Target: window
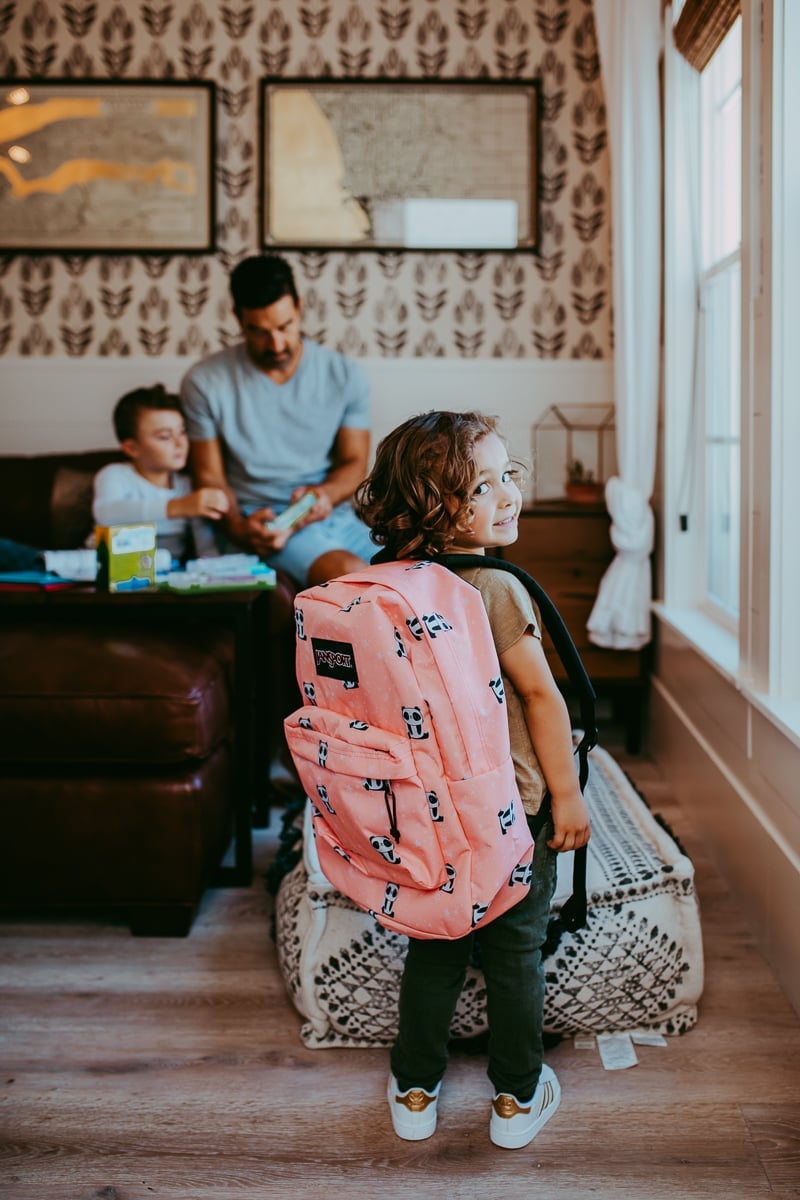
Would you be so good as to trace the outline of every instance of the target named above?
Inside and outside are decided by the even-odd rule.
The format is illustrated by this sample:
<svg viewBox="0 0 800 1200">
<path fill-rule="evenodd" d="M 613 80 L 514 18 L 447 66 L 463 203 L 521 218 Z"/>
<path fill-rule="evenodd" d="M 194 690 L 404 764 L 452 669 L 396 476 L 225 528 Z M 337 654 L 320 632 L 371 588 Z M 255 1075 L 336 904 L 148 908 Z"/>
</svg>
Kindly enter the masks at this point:
<svg viewBox="0 0 800 1200">
<path fill-rule="evenodd" d="M 665 368 L 662 600 L 656 611 L 734 682 L 738 691 L 800 743 L 800 624 L 796 617 L 796 598 L 800 590 L 800 538 L 796 535 L 800 505 L 800 406 L 795 398 L 800 369 L 800 239 L 795 228 L 800 196 L 797 114 L 800 109 L 800 5 L 793 0 L 773 0 L 764 6 L 753 1 L 717 44 L 701 73 L 691 67 L 676 43 L 665 54 Z M 693 0 L 693 10 L 716 11 L 716 3 Z"/>
<path fill-rule="evenodd" d="M 700 217 L 701 251 L 699 287 L 700 311 L 697 334 L 700 369 L 697 378 L 703 432 L 702 485 L 698 490 L 702 508 L 702 539 L 705 570 L 701 607 L 735 631 L 739 610 L 741 457 L 740 453 L 741 401 L 741 19 L 737 20 L 702 74 L 700 88 Z"/>
</svg>

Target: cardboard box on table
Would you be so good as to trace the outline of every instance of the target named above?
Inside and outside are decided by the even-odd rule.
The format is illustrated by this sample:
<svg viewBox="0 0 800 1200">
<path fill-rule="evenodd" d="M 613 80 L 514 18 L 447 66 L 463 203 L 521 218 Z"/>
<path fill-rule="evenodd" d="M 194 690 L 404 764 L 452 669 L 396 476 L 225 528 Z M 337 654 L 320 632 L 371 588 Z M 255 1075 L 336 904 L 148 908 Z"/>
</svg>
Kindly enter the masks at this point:
<svg viewBox="0 0 800 1200">
<path fill-rule="evenodd" d="M 111 592 L 130 591 L 154 586 L 156 565 L 156 524 L 143 522 L 135 524 L 96 526 L 95 533 L 98 563 L 97 586 Z"/>
</svg>

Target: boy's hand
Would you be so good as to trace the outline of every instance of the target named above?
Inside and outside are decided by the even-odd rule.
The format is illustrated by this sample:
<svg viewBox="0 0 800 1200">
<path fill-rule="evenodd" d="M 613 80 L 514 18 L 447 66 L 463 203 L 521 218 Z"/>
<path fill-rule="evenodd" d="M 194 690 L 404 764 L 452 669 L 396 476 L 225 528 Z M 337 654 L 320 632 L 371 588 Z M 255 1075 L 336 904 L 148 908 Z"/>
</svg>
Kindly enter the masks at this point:
<svg viewBox="0 0 800 1200">
<path fill-rule="evenodd" d="M 578 849 L 587 844 L 591 834 L 591 824 L 587 805 L 580 791 L 576 790 L 574 794 L 558 798 L 554 795 L 551 800 L 551 809 L 554 828 L 554 834 L 547 844 L 555 852 L 565 852 Z"/>
<path fill-rule="evenodd" d="M 197 507 L 192 515 L 213 520 L 218 520 L 227 513 L 230 506 L 229 497 L 223 489 L 212 487 L 201 487 L 189 495 L 188 499 L 194 499 Z"/>
<path fill-rule="evenodd" d="M 167 506 L 167 517 L 199 517 L 214 520 L 220 520 L 227 512 L 230 505 L 229 497 L 223 489 L 214 487 L 202 487 L 184 496 L 170 501 Z"/>
</svg>

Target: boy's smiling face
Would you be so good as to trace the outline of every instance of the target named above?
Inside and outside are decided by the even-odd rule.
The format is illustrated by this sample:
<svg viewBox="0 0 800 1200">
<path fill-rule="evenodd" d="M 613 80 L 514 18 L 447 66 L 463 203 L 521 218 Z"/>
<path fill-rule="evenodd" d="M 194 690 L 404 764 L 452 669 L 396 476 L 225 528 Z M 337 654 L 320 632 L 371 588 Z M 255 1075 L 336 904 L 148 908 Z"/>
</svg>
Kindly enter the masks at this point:
<svg viewBox="0 0 800 1200">
<path fill-rule="evenodd" d="M 476 475 L 472 485 L 468 510 L 459 521 L 452 550 L 456 552 L 476 552 L 514 544 L 518 535 L 518 519 L 522 504 L 522 496 L 516 480 L 518 472 L 509 458 L 506 446 L 496 433 L 487 433 L 475 443 L 474 452 Z"/>
</svg>

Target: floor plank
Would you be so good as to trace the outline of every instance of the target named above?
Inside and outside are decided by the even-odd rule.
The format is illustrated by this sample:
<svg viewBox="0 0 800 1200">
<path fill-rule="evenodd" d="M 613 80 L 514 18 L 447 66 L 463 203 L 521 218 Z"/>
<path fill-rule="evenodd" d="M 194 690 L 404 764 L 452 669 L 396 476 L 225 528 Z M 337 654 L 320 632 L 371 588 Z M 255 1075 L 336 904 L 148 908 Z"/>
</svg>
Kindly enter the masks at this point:
<svg viewBox="0 0 800 1200">
<path fill-rule="evenodd" d="M 792 1104 L 766 1103 L 741 1105 L 741 1110 L 751 1138 L 773 1188 L 779 1189 L 797 1186 L 800 1175 L 800 1100 Z"/>
<path fill-rule="evenodd" d="M 637 1067 L 623 1072 L 604 1072 L 596 1052 L 561 1042 L 548 1056 L 563 1085 L 562 1108 L 529 1148 L 513 1153 L 492 1148 L 487 1136 L 489 1089 L 482 1057 L 454 1054 L 443 1089 L 439 1130 L 428 1143 L 404 1143 L 393 1137 L 384 1100 L 387 1054 L 378 1050 L 307 1050 L 299 1039 L 300 1019 L 284 991 L 269 930 L 271 903 L 260 877 L 275 850 L 275 827 L 256 833 L 257 878 L 250 889 L 211 889 L 188 939 L 135 939 L 115 920 L 17 920 L 0 923 L 0 1197 L 4 1200 L 267 1200 L 318 1200 L 333 1193 L 362 1200 L 513 1200 L 533 1189 L 546 1200 L 739 1200 L 800 1197 L 800 1023 L 767 967 L 693 825 L 652 762 L 621 756 L 624 766 L 679 837 L 695 863 L 704 930 L 706 985 L 696 1028 L 662 1048 L 639 1046 Z"/>
</svg>

